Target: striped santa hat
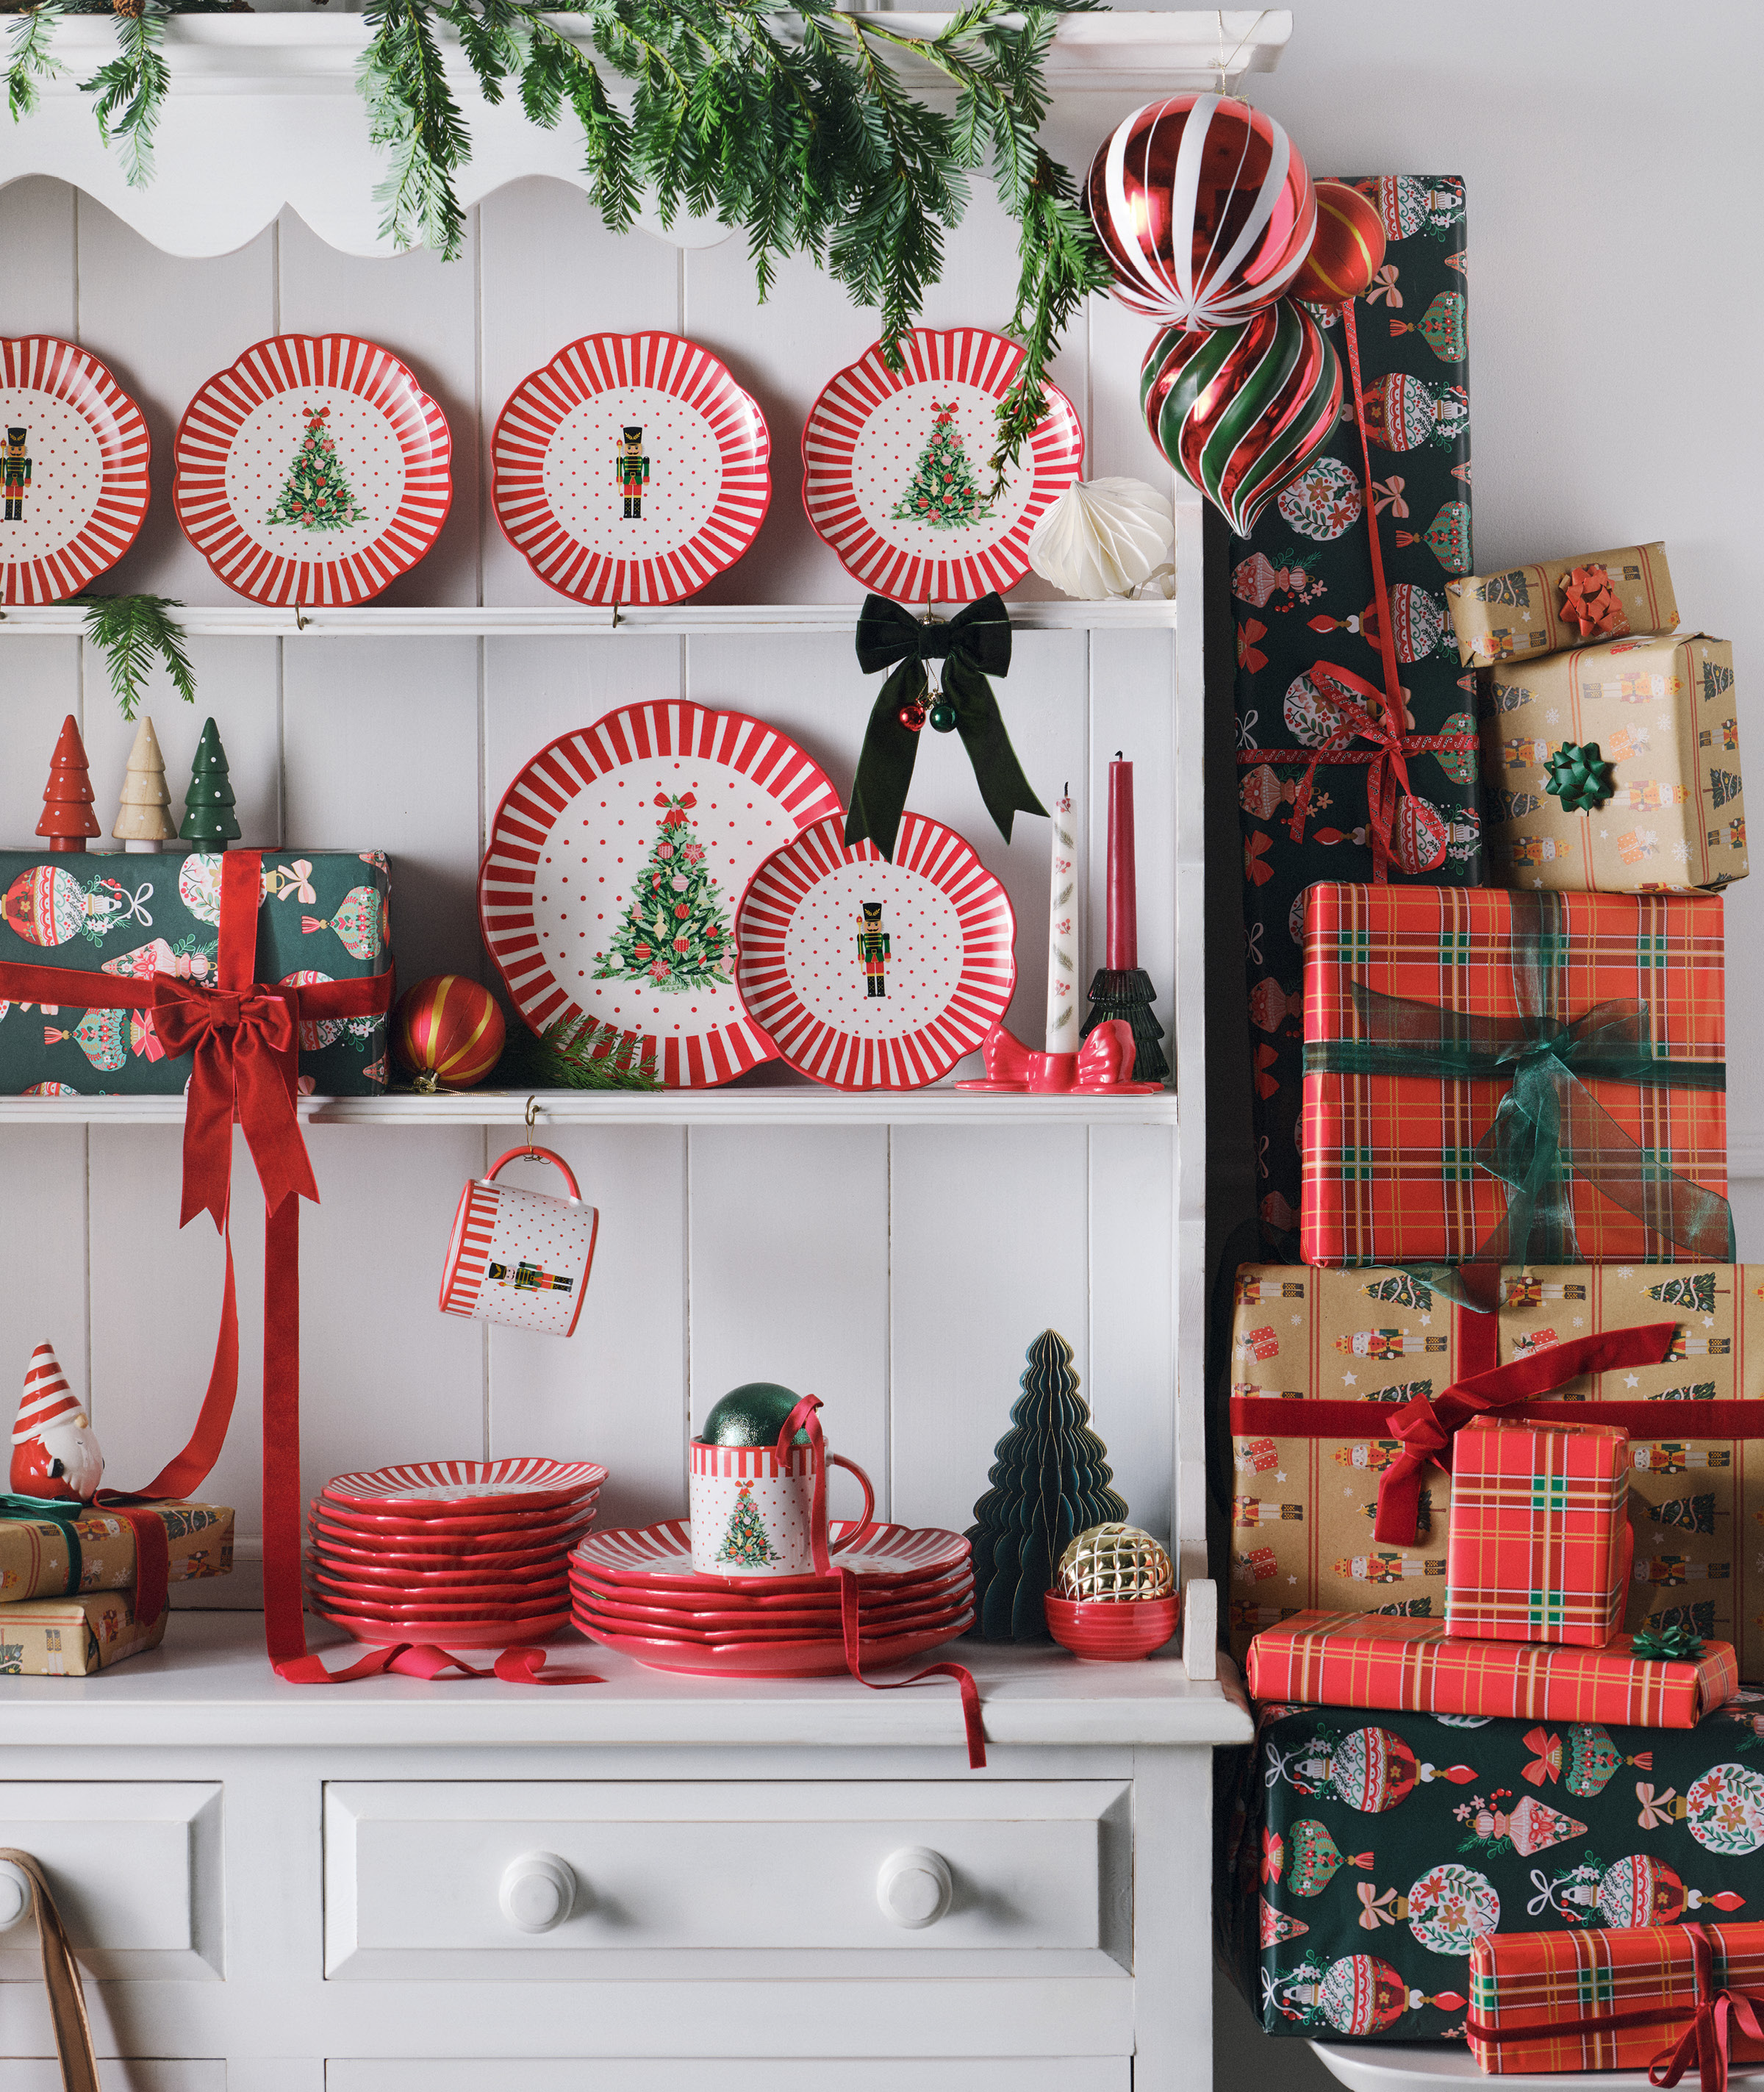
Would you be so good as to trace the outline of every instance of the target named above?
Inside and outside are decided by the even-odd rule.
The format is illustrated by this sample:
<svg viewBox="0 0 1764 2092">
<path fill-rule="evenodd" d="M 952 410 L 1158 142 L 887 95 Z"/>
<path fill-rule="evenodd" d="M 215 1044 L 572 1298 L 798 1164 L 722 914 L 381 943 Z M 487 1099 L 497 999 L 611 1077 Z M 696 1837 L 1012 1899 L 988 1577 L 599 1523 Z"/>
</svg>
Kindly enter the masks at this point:
<svg viewBox="0 0 1764 2092">
<path fill-rule="evenodd" d="M 36 1346 L 25 1379 L 23 1395 L 12 1435 L 12 1442 L 18 1446 L 38 1437 L 46 1427 L 84 1412 L 72 1394 L 51 1345 L 45 1342 Z"/>
</svg>

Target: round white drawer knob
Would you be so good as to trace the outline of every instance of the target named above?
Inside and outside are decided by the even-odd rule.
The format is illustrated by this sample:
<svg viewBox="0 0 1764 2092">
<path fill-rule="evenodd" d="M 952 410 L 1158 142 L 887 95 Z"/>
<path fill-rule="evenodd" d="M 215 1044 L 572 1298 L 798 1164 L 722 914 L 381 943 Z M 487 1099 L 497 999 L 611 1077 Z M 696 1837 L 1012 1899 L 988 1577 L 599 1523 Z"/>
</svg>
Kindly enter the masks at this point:
<svg viewBox="0 0 1764 2092">
<path fill-rule="evenodd" d="M 31 1887 L 28 1877 L 14 1862 L 0 1862 L 0 1930 L 9 1929 L 25 1918 L 30 1911 L 32 1900 Z"/>
<path fill-rule="evenodd" d="M 554 1854 L 533 1852 L 510 1861 L 501 1878 L 499 1900 L 503 1914 L 510 1923 L 522 1931 L 538 1934 L 553 1929 L 569 1917 L 577 1895 L 577 1879 L 568 1861 Z"/>
<path fill-rule="evenodd" d="M 891 1922 L 905 1929 L 921 1929 L 933 1924 L 949 1910 L 953 1883 L 948 1865 L 938 1852 L 922 1846 L 895 1851 L 883 1864 L 877 1877 L 877 1895 L 881 1908 Z"/>
</svg>

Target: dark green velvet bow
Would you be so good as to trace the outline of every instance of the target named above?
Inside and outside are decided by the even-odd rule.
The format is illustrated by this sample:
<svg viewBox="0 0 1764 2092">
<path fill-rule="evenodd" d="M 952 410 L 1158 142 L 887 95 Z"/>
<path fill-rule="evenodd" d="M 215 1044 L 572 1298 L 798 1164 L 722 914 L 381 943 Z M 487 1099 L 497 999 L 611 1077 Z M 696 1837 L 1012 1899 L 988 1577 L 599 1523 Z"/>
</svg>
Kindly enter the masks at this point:
<svg viewBox="0 0 1764 2092">
<path fill-rule="evenodd" d="M 90 1514 L 89 1506 L 62 1499 L 39 1499 L 11 1494 L 0 1494 L 0 1519 L 52 1524 L 60 1529 L 67 1542 L 68 1552 L 68 1578 L 65 1592 L 76 1594 L 80 1589 L 83 1567 L 82 1549 L 76 1527 L 78 1519 Z"/>
<path fill-rule="evenodd" d="M 1558 1009 L 1569 943 L 1559 893 L 1511 894 L 1511 967 L 1519 1019 L 1478 1017 L 1351 985 L 1363 1036 L 1306 1044 L 1304 1071 L 1507 1083 L 1493 1122 L 1473 1151 L 1474 1161 L 1509 1187 L 1506 1217 L 1475 1253 L 1475 1260 L 1505 1264 L 1572 1264 L 1583 1262 L 1574 1224 L 1570 1178 L 1575 1174 L 1697 1261 L 1737 1260 L 1728 1201 L 1675 1173 L 1636 1143 L 1592 1096 L 1585 1080 L 1710 1091 L 1725 1089 L 1725 1062 L 1662 1058 L 1652 1051 L 1648 1005 L 1640 1000 L 1611 998 L 1568 1020 Z"/>
<path fill-rule="evenodd" d="M 897 717 L 901 707 L 924 702 L 929 690 L 927 662 L 942 661 L 942 689 L 968 754 L 987 810 L 1008 843 L 1015 810 L 1046 815 L 1027 780 L 1009 738 L 988 676 L 1009 673 L 1012 630 L 1002 599 L 992 592 L 944 623 L 923 623 L 902 607 L 873 593 L 867 597 L 856 627 L 856 651 L 860 668 L 867 674 L 892 667 L 872 708 L 859 758 L 844 836 L 848 846 L 867 837 L 890 861 L 921 736 Z"/>
<path fill-rule="evenodd" d="M 1613 764 L 1602 758 L 1598 742 L 1580 745 L 1565 741 L 1552 755 L 1546 767 L 1546 792 L 1559 797 L 1564 811 L 1590 813 L 1605 806 L 1615 792 Z"/>
<path fill-rule="evenodd" d="M 1705 1645 L 1702 1637 L 1679 1623 L 1664 1627 L 1645 1627 L 1632 1637 L 1631 1653 L 1639 1659 L 1661 1661 L 1694 1661 L 1702 1654 Z"/>
</svg>

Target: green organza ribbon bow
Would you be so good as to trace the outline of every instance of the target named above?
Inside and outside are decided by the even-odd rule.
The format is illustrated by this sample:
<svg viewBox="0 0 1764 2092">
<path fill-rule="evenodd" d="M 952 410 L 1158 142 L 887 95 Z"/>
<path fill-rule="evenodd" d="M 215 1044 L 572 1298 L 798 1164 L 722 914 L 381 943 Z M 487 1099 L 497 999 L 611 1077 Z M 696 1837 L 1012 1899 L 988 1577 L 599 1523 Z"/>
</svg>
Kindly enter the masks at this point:
<svg viewBox="0 0 1764 2092">
<path fill-rule="evenodd" d="M 1510 1085 L 1472 1159 L 1509 1187 L 1507 1215 L 1474 1254 L 1474 1260 L 1506 1264 L 1582 1263 L 1574 1221 L 1571 1178 L 1576 1174 L 1696 1261 L 1733 1262 L 1737 1256 L 1728 1201 L 1678 1174 L 1634 1140 L 1585 1087 L 1589 1078 L 1660 1089 L 1725 1090 L 1725 1062 L 1664 1059 L 1653 1052 L 1647 1003 L 1617 997 L 1597 1004 L 1572 1020 L 1559 1014 L 1569 946 L 1560 894 L 1547 893 L 1511 894 L 1511 970 L 1519 1018 L 1474 1016 L 1351 984 L 1363 1036 L 1306 1044 L 1304 1072 L 1416 1077 L 1446 1083 L 1497 1081 Z"/>
<path fill-rule="evenodd" d="M 1702 1637 L 1680 1623 L 1662 1627 L 1645 1627 L 1632 1636 L 1631 1653 L 1636 1658 L 1660 1661 L 1693 1661 L 1702 1654 L 1705 1645 Z"/>
<path fill-rule="evenodd" d="M 1564 811 L 1589 813 L 1603 806 L 1615 793 L 1613 763 L 1602 758 L 1598 742 L 1580 745 L 1565 741 L 1550 758 L 1546 767 L 1546 792 L 1559 797 Z"/>
<path fill-rule="evenodd" d="M 968 754 L 988 811 L 1008 843 L 1015 810 L 1044 815 L 1045 810 L 1028 784 L 1005 730 L 988 676 L 1009 673 L 1012 628 L 1000 595 L 992 592 L 944 623 L 922 623 L 903 607 L 874 593 L 867 596 L 857 625 L 856 648 L 859 667 L 867 674 L 892 667 L 872 708 L 859 758 L 844 836 L 848 846 L 867 837 L 890 860 L 912 776 L 921 733 L 900 716 L 922 708 L 930 689 L 927 663 L 941 660 L 943 695 Z"/>
</svg>

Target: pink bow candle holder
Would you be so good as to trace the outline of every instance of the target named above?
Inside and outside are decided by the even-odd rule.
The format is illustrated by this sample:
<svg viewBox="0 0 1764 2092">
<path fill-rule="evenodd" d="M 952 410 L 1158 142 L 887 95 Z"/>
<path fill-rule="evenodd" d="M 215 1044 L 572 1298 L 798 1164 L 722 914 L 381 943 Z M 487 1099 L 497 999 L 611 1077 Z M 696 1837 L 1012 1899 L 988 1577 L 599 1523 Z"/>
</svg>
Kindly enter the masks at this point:
<svg viewBox="0 0 1764 2092">
<path fill-rule="evenodd" d="M 1005 1094 L 1137 1096 L 1162 1093 L 1161 1082 L 1134 1082 L 1135 1042 L 1129 1024 L 1117 1018 L 1098 1022 L 1077 1053 L 1035 1052 L 1026 1048 L 1000 1023 L 994 1022 L 982 1046 L 986 1078 L 960 1081 L 955 1087 L 963 1091 Z"/>
</svg>

